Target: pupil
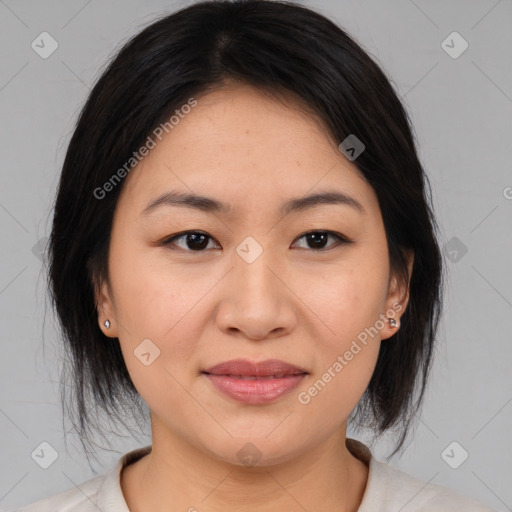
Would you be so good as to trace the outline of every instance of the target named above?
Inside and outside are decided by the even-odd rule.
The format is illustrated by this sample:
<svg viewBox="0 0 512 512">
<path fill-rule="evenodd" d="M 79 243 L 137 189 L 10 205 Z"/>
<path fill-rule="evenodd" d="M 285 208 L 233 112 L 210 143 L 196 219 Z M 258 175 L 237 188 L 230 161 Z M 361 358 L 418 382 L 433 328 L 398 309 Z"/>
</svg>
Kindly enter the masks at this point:
<svg viewBox="0 0 512 512">
<path fill-rule="evenodd" d="M 327 233 L 312 233 L 308 235 L 310 242 L 312 239 L 313 243 L 312 245 L 313 245 L 316 249 L 319 241 L 321 246 L 323 247 L 327 237 Z"/>
<path fill-rule="evenodd" d="M 187 246 L 191 249 L 201 249 L 207 246 L 206 236 L 202 234 L 190 234 L 189 236 L 188 234 Z M 202 239 L 202 243 L 197 244 L 198 239 Z M 192 246 L 189 245 L 189 242 L 192 242 Z"/>
</svg>

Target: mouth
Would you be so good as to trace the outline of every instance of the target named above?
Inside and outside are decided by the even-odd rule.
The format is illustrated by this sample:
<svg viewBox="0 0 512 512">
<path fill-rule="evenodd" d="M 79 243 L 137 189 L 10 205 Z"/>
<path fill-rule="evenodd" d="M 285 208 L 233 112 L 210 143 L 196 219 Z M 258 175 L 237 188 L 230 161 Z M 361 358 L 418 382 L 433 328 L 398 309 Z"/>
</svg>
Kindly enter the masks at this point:
<svg viewBox="0 0 512 512">
<path fill-rule="evenodd" d="M 202 372 L 207 375 L 221 376 L 235 379 L 246 380 L 263 380 L 280 379 L 285 377 L 289 377 L 291 375 L 280 374 L 265 376 L 246 375 L 216 374 L 211 374 L 207 372 Z M 305 375 L 305 373 L 298 373 L 292 375 Z"/>
<path fill-rule="evenodd" d="M 241 359 L 237 359 L 218 364 L 202 372 L 214 386 L 216 390 L 236 401 L 248 404 L 262 404 L 274 402 L 294 389 L 309 373 L 303 368 L 278 360 L 267 360 L 259 363 Z"/>
<path fill-rule="evenodd" d="M 259 362 L 250 361 L 245 359 L 233 359 L 235 360 L 226 361 L 204 370 L 204 373 L 212 375 L 221 375 L 240 378 L 254 379 L 277 378 L 281 378 L 292 375 L 306 374 L 308 373 L 305 369 L 287 362 L 276 359 L 270 359 Z"/>
</svg>

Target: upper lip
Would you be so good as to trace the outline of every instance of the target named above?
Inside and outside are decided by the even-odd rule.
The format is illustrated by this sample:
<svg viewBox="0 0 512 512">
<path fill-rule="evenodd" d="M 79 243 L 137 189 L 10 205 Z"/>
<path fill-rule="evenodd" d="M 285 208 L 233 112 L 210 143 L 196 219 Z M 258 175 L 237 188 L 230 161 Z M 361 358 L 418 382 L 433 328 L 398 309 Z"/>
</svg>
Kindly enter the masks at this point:
<svg viewBox="0 0 512 512">
<path fill-rule="evenodd" d="M 214 375 L 226 375 L 253 376 L 260 377 L 280 375 L 294 375 L 308 373 L 305 369 L 277 359 L 270 359 L 260 362 L 256 362 L 244 359 L 236 359 L 224 362 L 211 367 L 203 372 Z"/>
</svg>

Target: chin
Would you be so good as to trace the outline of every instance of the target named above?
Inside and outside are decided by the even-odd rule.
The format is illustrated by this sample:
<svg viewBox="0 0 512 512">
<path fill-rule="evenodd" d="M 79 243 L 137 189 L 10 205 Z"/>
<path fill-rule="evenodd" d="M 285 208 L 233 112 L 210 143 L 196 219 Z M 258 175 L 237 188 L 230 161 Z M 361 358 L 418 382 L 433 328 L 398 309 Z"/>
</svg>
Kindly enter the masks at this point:
<svg viewBox="0 0 512 512">
<path fill-rule="evenodd" d="M 291 447 L 289 441 L 277 439 L 272 440 L 264 435 L 259 437 L 253 436 L 235 436 L 226 443 L 225 438 L 221 445 L 216 446 L 214 441 L 207 446 L 203 446 L 203 450 L 206 449 L 211 456 L 226 463 L 248 469 L 273 466 L 287 462 L 295 458 L 301 451 L 301 447 Z"/>
</svg>

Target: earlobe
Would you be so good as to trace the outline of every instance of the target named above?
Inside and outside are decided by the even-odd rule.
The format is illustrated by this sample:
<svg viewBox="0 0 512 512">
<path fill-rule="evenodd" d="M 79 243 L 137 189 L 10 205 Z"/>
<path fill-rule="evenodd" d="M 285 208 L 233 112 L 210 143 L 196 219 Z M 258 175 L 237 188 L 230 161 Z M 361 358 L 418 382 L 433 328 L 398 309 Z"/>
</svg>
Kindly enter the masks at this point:
<svg viewBox="0 0 512 512">
<path fill-rule="evenodd" d="M 117 322 L 115 321 L 115 317 L 113 303 L 110 296 L 110 292 L 107 283 L 103 282 L 96 290 L 96 295 L 95 299 L 99 326 L 102 331 L 106 336 L 114 338 L 118 336 Z"/>
</svg>

